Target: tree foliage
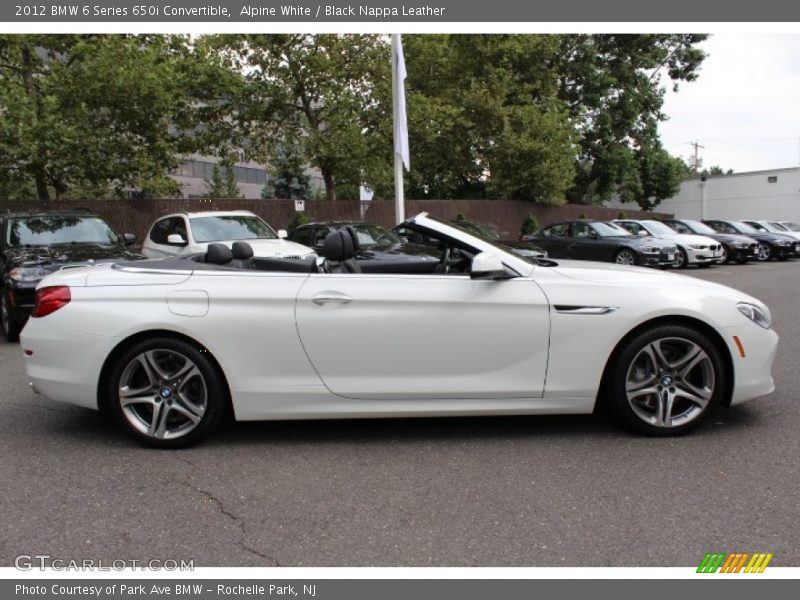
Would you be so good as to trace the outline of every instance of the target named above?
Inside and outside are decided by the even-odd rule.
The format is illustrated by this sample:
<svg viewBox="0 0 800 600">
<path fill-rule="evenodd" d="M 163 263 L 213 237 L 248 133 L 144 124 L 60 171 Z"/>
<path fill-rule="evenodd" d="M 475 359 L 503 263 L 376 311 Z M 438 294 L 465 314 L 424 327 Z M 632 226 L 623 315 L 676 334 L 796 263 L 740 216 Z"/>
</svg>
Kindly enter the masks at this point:
<svg viewBox="0 0 800 600">
<path fill-rule="evenodd" d="M 282 144 L 271 161 L 271 167 L 268 180 L 262 193 L 263 198 L 294 199 L 308 199 L 310 195 L 310 177 L 305 173 L 307 162 L 303 157 L 296 146 L 289 144 Z"/>
<path fill-rule="evenodd" d="M 188 64 L 188 39 L 172 36 L 68 35 L 0 35 L 0 174 L 7 196 L 35 196 L 41 200 L 112 188 L 119 194 L 129 188 L 156 195 L 177 193 L 179 187 L 168 175 L 177 165 L 179 152 L 188 150 L 187 138 L 175 133 L 188 124 L 194 102 L 187 79 L 194 80 L 195 74 Z"/>
<path fill-rule="evenodd" d="M 662 111 L 664 91 L 662 80 L 667 77 L 676 92 L 680 82 L 695 80 L 705 55 L 696 45 L 708 36 L 693 34 L 665 34 L 617 35 L 560 35 L 560 48 L 554 62 L 560 81 L 559 96 L 566 104 L 579 136 L 579 151 L 576 157 L 577 176 L 569 194 L 571 202 L 596 203 L 617 194 L 622 200 L 636 202 L 647 209 L 675 193 L 682 179 L 684 163 L 665 151 L 658 136 L 658 123 L 666 118 Z"/>
</svg>

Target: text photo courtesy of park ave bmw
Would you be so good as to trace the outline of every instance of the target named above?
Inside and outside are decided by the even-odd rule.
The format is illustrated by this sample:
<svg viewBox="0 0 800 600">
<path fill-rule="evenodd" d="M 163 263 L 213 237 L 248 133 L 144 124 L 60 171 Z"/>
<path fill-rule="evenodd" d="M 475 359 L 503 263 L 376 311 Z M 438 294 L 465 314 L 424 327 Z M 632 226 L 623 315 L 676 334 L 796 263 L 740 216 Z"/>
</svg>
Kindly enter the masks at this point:
<svg viewBox="0 0 800 600">
<path fill-rule="evenodd" d="M 765 0 L 780 23 L 735 2 L 729 22 L 681 0 L 668 12 L 626 1 L 541 7 L 470 2 L 136 2 L 95 0 L 0 6 L 0 476 L 0 593 L 19 598 L 213 597 L 368 598 L 521 596 L 544 591 L 586 595 L 589 584 L 640 595 L 653 580 L 670 596 L 703 581 L 751 595 L 750 585 L 787 585 L 800 574 L 800 405 L 798 290 L 800 283 L 800 9 Z"/>
</svg>

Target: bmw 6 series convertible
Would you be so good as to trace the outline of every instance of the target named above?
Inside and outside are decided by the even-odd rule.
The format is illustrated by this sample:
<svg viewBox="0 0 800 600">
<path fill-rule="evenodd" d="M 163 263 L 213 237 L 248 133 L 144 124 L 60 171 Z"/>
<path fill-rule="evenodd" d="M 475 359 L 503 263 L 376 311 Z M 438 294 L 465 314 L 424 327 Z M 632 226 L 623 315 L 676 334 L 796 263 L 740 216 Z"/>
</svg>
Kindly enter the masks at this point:
<svg viewBox="0 0 800 600">
<path fill-rule="evenodd" d="M 211 433 L 227 412 L 239 420 L 589 413 L 602 406 L 635 432 L 660 436 L 686 433 L 700 424 L 716 406 L 731 406 L 773 391 L 771 369 L 778 338 L 771 326 L 770 312 L 762 302 L 734 289 L 688 277 L 636 267 L 566 260 L 527 259 L 423 213 L 404 222 L 404 227 L 438 242 L 439 260 L 428 259 L 399 273 L 393 265 L 362 269 L 355 257 L 352 233 L 343 229 L 329 233 L 317 257 L 298 259 L 255 257 L 248 244 L 210 245 L 206 253 L 183 257 L 76 268 L 49 275 L 37 288 L 35 309 L 20 338 L 33 388 L 49 398 L 111 413 L 122 427 L 147 445 L 169 448 L 189 445 Z"/>
</svg>

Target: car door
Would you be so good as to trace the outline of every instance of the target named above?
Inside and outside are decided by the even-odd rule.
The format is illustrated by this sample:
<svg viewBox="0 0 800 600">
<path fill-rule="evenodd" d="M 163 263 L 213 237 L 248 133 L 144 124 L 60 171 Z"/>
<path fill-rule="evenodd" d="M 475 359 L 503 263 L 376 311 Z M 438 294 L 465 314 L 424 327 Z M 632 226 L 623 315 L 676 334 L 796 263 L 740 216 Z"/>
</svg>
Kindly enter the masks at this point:
<svg viewBox="0 0 800 600">
<path fill-rule="evenodd" d="M 298 332 L 306 353 L 328 389 L 339 396 L 361 399 L 418 399 L 535 398 L 543 395 L 549 341 L 549 307 L 545 296 L 536 283 L 527 278 L 500 280 L 472 280 L 468 275 L 320 273 L 310 275 L 297 297 L 296 313 Z"/>
<path fill-rule="evenodd" d="M 608 245 L 591 226 L 588 222 L 576 222 L 572 224 L 572 240 L 568 250 L 568 258 L 579 260 L 609 260 L 608 255 Z"/>
</svg>

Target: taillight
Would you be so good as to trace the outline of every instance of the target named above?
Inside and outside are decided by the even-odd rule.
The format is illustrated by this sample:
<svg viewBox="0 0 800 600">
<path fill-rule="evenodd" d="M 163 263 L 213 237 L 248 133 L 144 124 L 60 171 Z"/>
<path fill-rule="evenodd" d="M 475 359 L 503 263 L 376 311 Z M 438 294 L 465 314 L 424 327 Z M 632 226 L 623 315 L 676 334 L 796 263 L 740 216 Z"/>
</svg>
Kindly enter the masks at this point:
<svg viewBox="0 0 800 600">
<path fill-rule="evenodd" d="M 31 316 L 34 318 L 44 317 L 58 310 L 70 302 L 71 298 L 70 288 L 67 286 L 48 286 L 36 290 L 35 303 Z"/>
</svg>

